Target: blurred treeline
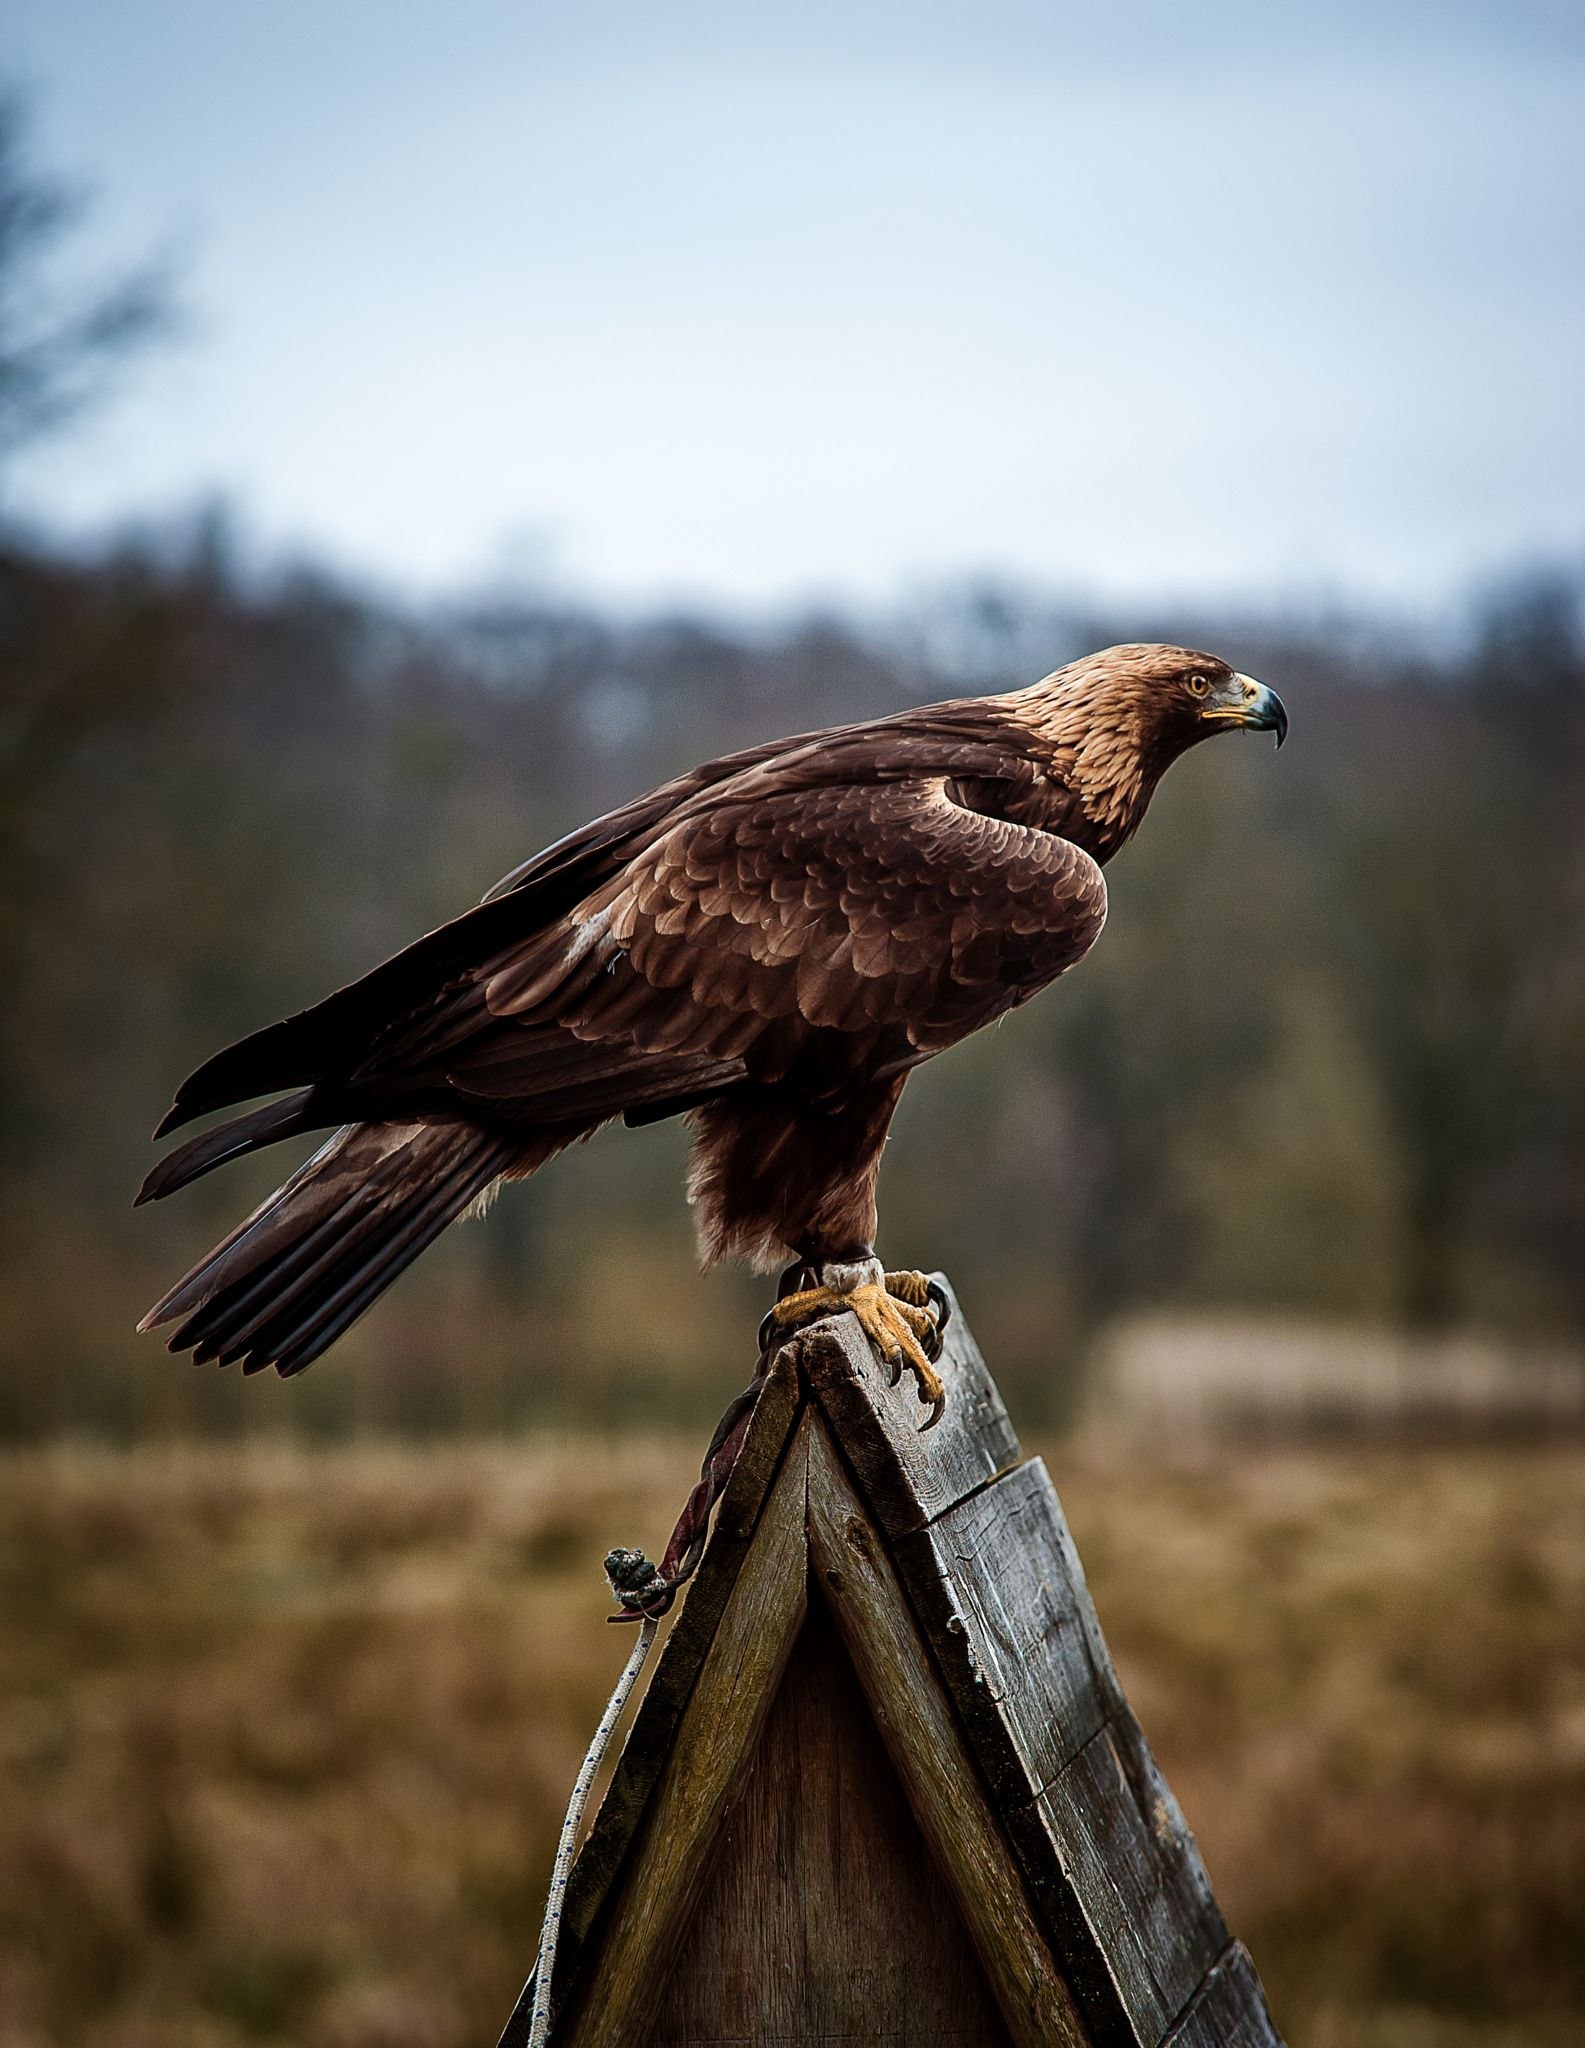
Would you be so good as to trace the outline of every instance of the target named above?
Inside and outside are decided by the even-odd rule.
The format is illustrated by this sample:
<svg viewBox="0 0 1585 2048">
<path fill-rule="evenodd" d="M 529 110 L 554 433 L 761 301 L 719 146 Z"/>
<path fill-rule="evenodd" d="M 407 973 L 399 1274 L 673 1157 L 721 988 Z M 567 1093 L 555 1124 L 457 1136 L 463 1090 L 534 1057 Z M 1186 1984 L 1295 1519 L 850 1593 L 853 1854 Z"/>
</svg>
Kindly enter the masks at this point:
<svg viewBox="0 0 1585 2048">
<path fill-rule="evenodd" d="M 1327 1317 L 1484 1326 L 1518 1337 L 1585 1339 L 1585 653 L 1578 583 L 1537 575 L 1490 597 L 1467 632 L 1423 640 L 1353 624 L 1081 613 L 989 590 L 929 600 L 900 627 L 817 617 L 752 629 L 683 616 L 621 621 L 569 603 L 515 594 L 407 613 L 304 570 L 266 580 L 238 569 L 221 517 L 83 558 L 11 532 L 0 569 L 0 1434 L 267 1427 L 432 1429 L 713 1414 L 749 1369 L 762 1283 L 695 1274 L 677 1128 L 606 1135 L 435 1248 L 331 1358 L 289 1388 L 196 1369 L 131 1334 L 140 1310 L 293 1162 L 284 1155 L 219 1174 L 165 1207 L 130 1211 L 153 1126 L 181 1075 L 218 1044 L 318 996 L 462 907 L 533 848 L 661 777 L 756 738 L 1026 681 L 1089 646 L 1149 636 L 1209 645 L 1284 693 L 1294 732 L 1280 759 L 1251 736 L 1200 749 L 1171 773 L 1139 838 L 1111 868 L 1112 921 L 1096 953 L 1059 988 L 911 1082 L 882 1180 L 882 1250 L 895 1260 L 950 1267 L 1001 1379 L 1032 1419 L 1060 1416 L 1091 1332 L 1140 1305 L 1282 1306 Z"/>
</svg>

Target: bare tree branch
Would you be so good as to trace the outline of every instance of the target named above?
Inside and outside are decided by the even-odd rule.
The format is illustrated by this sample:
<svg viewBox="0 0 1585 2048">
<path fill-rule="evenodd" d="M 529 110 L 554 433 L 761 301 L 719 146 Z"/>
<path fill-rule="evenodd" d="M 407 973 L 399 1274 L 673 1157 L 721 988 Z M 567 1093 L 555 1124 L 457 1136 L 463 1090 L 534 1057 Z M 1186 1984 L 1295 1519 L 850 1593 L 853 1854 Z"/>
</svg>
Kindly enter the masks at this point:
<svg viewBox="0 0 1585 2048">
<path fill-rule="evenodd" d="M 106 396 L 117 372 L 136 351 L 168 331 L 174 317 L 171 281 L 167 265 L 147 260 L 110 278 L 83 284 L 62 274 L 59 257 L 86 212 L 83 195 L 31 168 L 28 110 L 19 92 L 0 90 L 0 464 L 24 447 L 59 429 Z"/>
</svg>

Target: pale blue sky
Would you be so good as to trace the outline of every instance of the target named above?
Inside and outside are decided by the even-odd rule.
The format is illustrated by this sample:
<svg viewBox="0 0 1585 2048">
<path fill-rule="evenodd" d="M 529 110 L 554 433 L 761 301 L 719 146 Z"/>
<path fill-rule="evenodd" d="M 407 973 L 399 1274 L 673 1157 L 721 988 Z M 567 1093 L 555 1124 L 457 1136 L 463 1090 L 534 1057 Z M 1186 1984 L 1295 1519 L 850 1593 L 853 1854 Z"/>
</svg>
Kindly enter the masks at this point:
<svg viewBox="0 0 1585 2048">
<path fill-rule="evenodd" d="M 922 580 L 988 571 L 1107 594 L 1276 595 L 1338 590 L 1422 606 L 1530 553 L 1577 556 L 1585 545 L 1585 6 L 1165 4 L 700 4 L 700 0 L 449 0 L 12 0 L 0 63 L 34 88 L 46 159 L 96 186 L 95 247 L 183 249 L 192 327 L 110 414 L 21 470 L 16 502 L 70 528 L 230 496 L 263 547 L 308 547 L 413 595 L 516 569 L 631 602 L 687 595 L 738 602 L 891 597 Z"/>
</svg>

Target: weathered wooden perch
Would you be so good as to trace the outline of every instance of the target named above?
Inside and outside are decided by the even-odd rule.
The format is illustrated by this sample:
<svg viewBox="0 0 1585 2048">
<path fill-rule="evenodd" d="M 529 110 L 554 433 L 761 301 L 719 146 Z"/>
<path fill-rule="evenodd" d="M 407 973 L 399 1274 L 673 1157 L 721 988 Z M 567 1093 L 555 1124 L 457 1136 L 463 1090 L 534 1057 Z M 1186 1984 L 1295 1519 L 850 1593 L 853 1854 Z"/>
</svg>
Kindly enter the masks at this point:
<svg viewBox="0 0 1585 2048">
<path fill-rule="evenodd" d="M 892 1390 L 851 1316 L 827 1319 L 787 1344 L 768 1378 L 697 1578 L 668 1637 L 569 1887 L 555 1987 L 556 2046 L 856 2042 L 1064 2044 L 1065 2048 L 1279 2048 L 1254 1968 L 1221 1919 L 1192 1838 L 1122 1695 L 1053 1486 L 1041 1460 L 1026 1460 L 970 1332 L 954 1312 L 943 1366 L 950 1397 L 944 1421 L 925 1435 L 910 1386 Z M 531 1986 L 508 2022 L 500 2048 L 526 2039 Z"/>
</svg>

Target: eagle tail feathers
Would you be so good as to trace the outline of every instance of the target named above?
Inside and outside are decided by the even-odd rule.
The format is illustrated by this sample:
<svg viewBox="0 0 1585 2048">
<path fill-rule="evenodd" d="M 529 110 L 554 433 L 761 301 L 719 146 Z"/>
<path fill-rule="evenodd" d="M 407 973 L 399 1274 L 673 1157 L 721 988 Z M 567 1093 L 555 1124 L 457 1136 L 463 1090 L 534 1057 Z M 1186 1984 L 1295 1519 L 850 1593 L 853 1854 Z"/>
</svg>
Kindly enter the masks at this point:
<svg viewBox="0 0 1585 2048">
<path fill-rule="evenodd" d="M 143 1331 L 181 1319 L 168 1348 L 193 1351 L 195 1362 L 242 1363 L 246 1374 L 274 1364 L 283 1378 L 302 1370 L 340 1336 L 432 1241 L 502 1176 L 529 1173 L 576 1133 L 548 1135 L 528 1146 L 463 1124 L 349 1124 L 151 1309 L 139 1327 Z"/>
</svg>

